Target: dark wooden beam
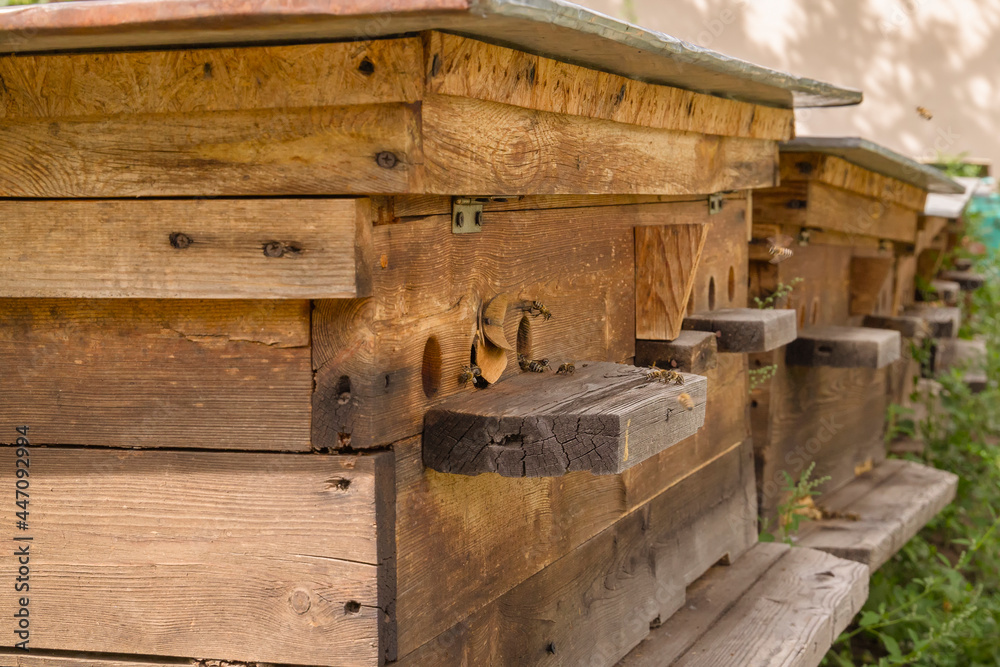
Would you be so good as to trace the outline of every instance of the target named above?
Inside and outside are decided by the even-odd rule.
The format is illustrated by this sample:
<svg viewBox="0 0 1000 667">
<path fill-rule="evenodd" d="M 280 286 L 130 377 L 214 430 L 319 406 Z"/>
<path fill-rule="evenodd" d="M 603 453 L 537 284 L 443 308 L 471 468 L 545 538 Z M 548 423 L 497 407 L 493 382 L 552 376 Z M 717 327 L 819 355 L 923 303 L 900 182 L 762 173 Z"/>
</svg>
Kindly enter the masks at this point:
<svg viewBox="0 0 1000 667">
<path fill-rule="evenodd" d="M 715 333 L 689 330 L 683 330 L 674 341 L 644 340 L 637 340 L 635 344 L 635 362 L 637 366 L 656 366 L 662 369 L 672 369 L 683 372 L 698 374 L 702 374 L 717 367 L 717 341 Z"/>
<path fill-rule="evenodd" d="M 930 334 L 930 329 L 926 320 L 918 316 L 910 315 L 893 316 L 889 315 L 866 315 L 863 320 L 863 326 L 868 328 L 893 330 L 908 338 L 924 338 Z"/>
<path fill-rule="evenodd" d="M 826 326 L 809 328 L 799 332 L 798 338 L 786 347 L 786 363 L 790 365 L 818 367 L 823 366 L 845 368 L 881 368 L 900 358 L 901 339 L 899 331 L 858 327 Z"/>
<path fill-rule="evenodd" d="M 963 291 L 969 291 L 977 289 L 984 284 L 985 278 L 981 274 L 968 270 L 953 270 L 941 272 L 938 277 L 943 280 L 950 281 L 958 283 Z"/>
<path fill-rule="evenodd" d="M 929 335 L 935 338 L 953 338 L 957 337 L 961 322 L 961 310 L 957 307 L 918 305 L 907 308 L 904 312 L 904 316 L 916 317 L 921 319 L 926 323 Z"/>
<path fill-rule="evenodd" d="M 796 316 L 794 310 L 784 309 L 735 308 L 696 313 L 685 318 L 682 329 L 712 332 L 717 336 L 718 352 L 753 353 L 771 351 L 796 339 Z"/>
</svg>

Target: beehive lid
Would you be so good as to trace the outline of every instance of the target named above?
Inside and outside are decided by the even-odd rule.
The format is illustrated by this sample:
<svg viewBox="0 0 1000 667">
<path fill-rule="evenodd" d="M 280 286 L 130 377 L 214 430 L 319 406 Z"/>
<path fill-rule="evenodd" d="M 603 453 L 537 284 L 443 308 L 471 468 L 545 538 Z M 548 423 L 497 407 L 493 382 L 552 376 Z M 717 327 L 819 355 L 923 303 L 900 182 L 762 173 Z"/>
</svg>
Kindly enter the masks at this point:
<svg viewBox="0 0 1000 667">
<path fill-rule="evenodd" d="M 930 193 L 955 194 L 964 192 L 964 187 L 946 176 L 939 170 L 916 161 L 865 139 L 853 137 L 800 137 L 791 141 L 782 143 L 780 149 L 782 153 L 819 153 L 836 156 L 865 169 L 887 176 L 920 188 Z"/>
<path fill-rule="evenodd" d="M 927 197 L 924 214 L 928 216 L 936 216 L 951 219 L 957 219 L 962 215 L 980 183 L 980 179 L 968 177 L 958 177 L 953 180 L 964 187 L 964 192 L 957 194 L 931 194 Z"/>
<path fill-rule="evenodd" d="M 646 82 L 662 84 L 728 98 L 782 108 L 860 104 L 862 92 L 772 70 L 695 46 L 665 34 L 635 26 L 560 0 L 98 0 L 0 8 L 0 53 L 128 49 L 369 39 L 429 30 L 451 32 Z"/>
</svg>

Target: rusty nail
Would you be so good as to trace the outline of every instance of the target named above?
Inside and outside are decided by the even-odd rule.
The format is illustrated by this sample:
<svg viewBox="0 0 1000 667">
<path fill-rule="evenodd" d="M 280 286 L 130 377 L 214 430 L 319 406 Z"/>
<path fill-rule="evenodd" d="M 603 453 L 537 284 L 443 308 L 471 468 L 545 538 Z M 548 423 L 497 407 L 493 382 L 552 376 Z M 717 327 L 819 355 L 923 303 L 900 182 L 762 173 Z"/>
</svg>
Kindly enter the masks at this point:
<svg viewBox="0 0 1000 667">
<path fill-rule="evenodd" d="M 171 246 L 177 249 L 186 249 L 191 245 L 192 239 L 184 233 L 177 232 L 170 234 L 169 241 Z"/>
<path fill-rule="evenodd" d="M 278 241 L 272 241 L 265 244 L 263 249 L 265 256 L 273 258 L 278 258 L 283 256 L 285 251 L 284 244 Z"/>
<path fill-rule="evenodd" d="M 393 152 L 383 151 L 376 154 L 376 162 L 381 167 L 389 169 L 393 168 L 397 163 L 397 157 Z"/>
</svg>

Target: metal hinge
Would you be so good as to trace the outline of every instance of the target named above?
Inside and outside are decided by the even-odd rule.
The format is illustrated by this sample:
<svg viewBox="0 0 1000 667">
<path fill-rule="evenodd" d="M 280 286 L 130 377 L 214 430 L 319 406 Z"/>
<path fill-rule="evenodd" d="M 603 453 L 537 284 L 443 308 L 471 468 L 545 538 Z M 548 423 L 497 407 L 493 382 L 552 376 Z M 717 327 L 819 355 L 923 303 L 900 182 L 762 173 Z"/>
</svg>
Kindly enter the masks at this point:
<svg viewBox="0 0 1000 667">
<path fill-rule="evenodd" d="M 459 234 L 476 233 L 482 231 L 483 206 L 482 202 L 469 197 L 455 197 L 452 203 L 452 233 Z"/>
<path fill-rule="evenodd" d="M 723 195 L 720 193 L 709 195 L 708 202 L 709 214 L 713 215 L 720 212 L 723 207 Z"/>
</svg>

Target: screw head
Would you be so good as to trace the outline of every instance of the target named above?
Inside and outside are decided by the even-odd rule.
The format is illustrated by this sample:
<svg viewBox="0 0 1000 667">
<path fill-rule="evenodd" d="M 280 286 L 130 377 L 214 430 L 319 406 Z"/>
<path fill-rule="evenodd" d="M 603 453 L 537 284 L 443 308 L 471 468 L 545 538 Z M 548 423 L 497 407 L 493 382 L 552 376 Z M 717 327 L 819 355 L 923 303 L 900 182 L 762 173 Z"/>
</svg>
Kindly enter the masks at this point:
<svg viewBox="0 0 1000 667">
<path fill-rule="evenodd" d="M 177 249 L 187 249 L 192 243 L 192 239 L 185 234 L 178 232 L 169 234 L 169 241 L 171 246 Z"/>
<path fill-rule="evenodd" d="M 464 226 L 464 212 L 460 211 L 455 214 L 455 225 L 460 228 Z"/>
<path fill-rule="evenodd" d="M 391 169 L 397 164 L 398 160 L 394 153 L 387 151 L 382 151 L 376 154 L 376 161 L 379 166 L 383 168 Z"/>
<path fill-rule="evenodd" d="M 482 225 L 482 215 L 483 215 L 481 211 L 476 211 L 474 219 L 474 223 L 476 227 L 481 227 Z"/>
<path fill-rule="evenodd" d="M 284 254 L 284 244 L 278 241 L 271 241 L 264 245 L 263 249 L 265 256 L 273 258 L 281 258 Z"/>
</svg>

